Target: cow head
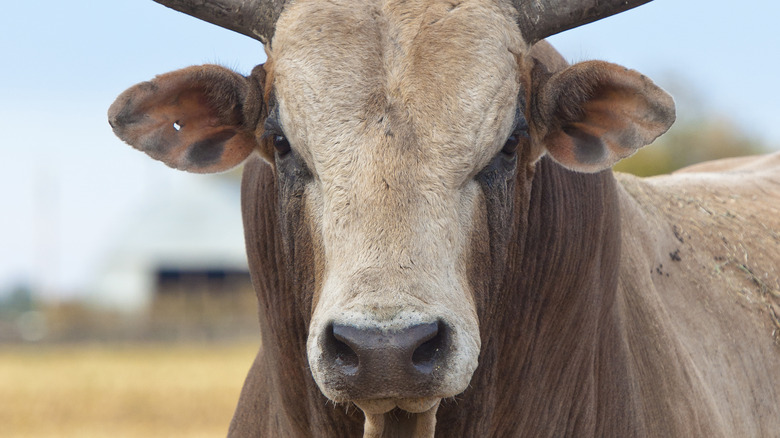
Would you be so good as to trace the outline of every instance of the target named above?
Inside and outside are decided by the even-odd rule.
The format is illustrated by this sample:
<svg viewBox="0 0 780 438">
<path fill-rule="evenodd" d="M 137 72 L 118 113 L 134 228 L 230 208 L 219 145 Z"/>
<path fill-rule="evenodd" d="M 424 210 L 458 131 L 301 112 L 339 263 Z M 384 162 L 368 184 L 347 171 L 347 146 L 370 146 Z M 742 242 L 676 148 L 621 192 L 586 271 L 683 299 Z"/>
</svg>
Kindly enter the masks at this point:
<svg viewBox="0 0 780 438">
<path fill-rule="evenodd" d="M 366 434 L 381 429 L 381 415 L 396 408 L 433 417 L 440 400 L 464 392 L 478 364 L 481 343 L 479 303 L 496 285 L 494 273 L 504 269 L 502 251 L 511 235 L 507 218 L 513 214 L 512 199 L 517 169 L 527 169 L 546 153 L 566 168 L 583 172 L 603 171 L 666 131 L 675 117 L 672 99 L 641 74 L 605 62 L 587 62 L 570 66 L 552 55 L 540 38 L 642 2 L 599 2 L 604 9 L 584 8 L 575 14 L 569 1 L 552 8 L 559 16 L 530 9 L 535 2 L 519 2 L 521 6 L 496 1 L 326 2 L 298 0 L 284 8 L 276 1 L 255 16 L 278 16 L 275 26 L 250 24 L 239 30 L 255 36 L 261 27 L 269 61 L 245 77 L 218 66 L 193 67 L 163 75 L 130 88 L 114 102 L 108 114 L 115 133 L 126 142 L 175 168 L 196 172 L 217 172 L 230 169 L 255 153 L 264 158 L 276 173 L 283 240 L 305 239 L 312 278 L 305 302 L 310 302 L 306 355 L 314 379 L 324 395 L 335 402 L 353 402 L 367 414 Z"/>
</svg>

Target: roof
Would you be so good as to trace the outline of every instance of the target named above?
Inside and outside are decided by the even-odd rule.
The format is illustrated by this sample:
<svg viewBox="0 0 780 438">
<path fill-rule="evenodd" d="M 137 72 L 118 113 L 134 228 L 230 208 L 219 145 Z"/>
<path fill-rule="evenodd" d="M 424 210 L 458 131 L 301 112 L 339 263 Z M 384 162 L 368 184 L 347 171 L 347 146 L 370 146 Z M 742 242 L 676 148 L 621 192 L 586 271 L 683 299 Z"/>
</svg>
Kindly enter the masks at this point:
<svg viewBox="0 0 780 438">
<path fill-rule="evenodd" d="M 239 188 L 235 181 L 224 178 L 203 176 L 155 193 L 128 222 L 106 256 L 90 295 L 90 300 L 98 305 L 128 310 L 135 310 L 145 307 L 153 296 L 157 272 L 161 269 L 178 269 L 185 270 L 210 269 L 248 270 L 241 221 Z"/>
</svg>

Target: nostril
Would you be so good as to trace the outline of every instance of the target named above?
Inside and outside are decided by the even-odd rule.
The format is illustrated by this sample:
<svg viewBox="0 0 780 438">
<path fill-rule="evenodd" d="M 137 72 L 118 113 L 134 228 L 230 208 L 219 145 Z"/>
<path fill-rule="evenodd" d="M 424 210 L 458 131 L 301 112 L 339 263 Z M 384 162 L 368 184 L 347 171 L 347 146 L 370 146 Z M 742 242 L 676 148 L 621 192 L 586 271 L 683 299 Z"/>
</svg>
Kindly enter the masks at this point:
<svg viewBox="0 0 780 438">
<path fill-rule="evenodd" d="M 438 358 L 443 354 L 446 348 L 447 340 L 447 328 L 440 320 L 431 329 L 429 335 L 425 338 L 421 339 L 421 343 L 414 351 L 412 355 L 412 363 L 415 368 L 422 373 L 429 374 L 433 372 Z"/>
<path fill-rule="evenodd" d="M 338 374 L 356 379 L 358 375 L 386 378 L 392 374 L 413 379 L 431 375 L 446 355 L 449 347 L 449 329 L 441 320 L 429 323 L 419 324 L 396 330 L 385 330 L 377 328 L 359 328 L 354 326 L 332 323 L 327 326 L 322 346 L 325 362 Z"/>
<path fill-rule="evenodd" d="M 386 324 L 375 324 L 369 327 L 341 323 L 334 321 L 327 324 L 319 337 L 320 354 L 312 363 L 312 370 L 329 389 L 340 393 L 343 398 L 352 400 L 383 398 L 419 398 L 435 393 L 440 381 L 446 378 L 449 368 L 448 358 L 452 353 L 454 332 L 451 326 L 439 319 L 432 322 L 388 328 Z"/>
<path fill-rule="evenodd" d="M 358 371 L 359 359 L 357 353 L 352 347 L 347 337 L 340 333 L 339 327 L 344 327 L 331 324 L 327 327 L 324 348 L 326 354 L 329 355 L 335 365 L 339 367 L 346 374 L 354 374 Z"/>
</svg>

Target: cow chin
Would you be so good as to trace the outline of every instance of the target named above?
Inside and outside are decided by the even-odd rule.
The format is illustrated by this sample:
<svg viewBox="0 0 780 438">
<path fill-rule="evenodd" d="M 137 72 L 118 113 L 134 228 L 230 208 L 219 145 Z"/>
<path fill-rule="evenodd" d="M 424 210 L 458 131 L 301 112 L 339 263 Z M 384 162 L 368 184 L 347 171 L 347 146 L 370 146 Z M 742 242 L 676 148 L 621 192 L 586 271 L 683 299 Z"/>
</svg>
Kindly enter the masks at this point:
<svg viewBox="0 0 780 438">
<path fill-rule="evenodd" d="M 414 399 L 404 398 L 399 399 L 391 398 L 384 399 L 360 400 L 355 400 L 354 404 L 359 408 L 367 415 L 380 415 L 388 413 L 397 408 L 408 413 L 418 414 L 427 412 L 437 407 L 441 399 L 439 398 L 412 398 Z"/>
<path fill-rule="evenodd" d="M 477 365 L 480 343 L 476 319 L 454 317 L 452 312 L 425 312 L 412 308 L 394 312 L 393 318 L 376 320 L 374 311 L 369 318 L 365 312 L 347 311 L 327 312 L 319 318 L 316 314 L 311 323 L 307 348 L 309 362 L 313 377 L 324 395 L 336 403 L 354 402 L 367 415 L 382 415 L 396 409 L 415 414 L 433 411 L 441 399 L 456 396 L 465 390 Z"/>
<path fill-rule="evenodd" d="M 355 403 L 365 414 L 364 438 L 399 436 L 414 438 L 433 438 L 435 434 L 436 414 L 440 401 L 439 399 L 403 399 L 399 400 L 384 400 L 356 401 Z M 396 407 L 405 411 L 406 412 L 396 412 Z"/>
</svg>

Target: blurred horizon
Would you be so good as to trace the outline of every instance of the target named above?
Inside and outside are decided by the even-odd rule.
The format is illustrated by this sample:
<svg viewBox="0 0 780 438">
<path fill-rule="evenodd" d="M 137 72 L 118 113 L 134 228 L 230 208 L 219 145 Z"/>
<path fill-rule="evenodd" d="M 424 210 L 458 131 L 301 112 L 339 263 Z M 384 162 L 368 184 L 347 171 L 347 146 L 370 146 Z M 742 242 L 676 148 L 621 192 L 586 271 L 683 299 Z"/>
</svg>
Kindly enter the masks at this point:
<svg viewBox="0 0 780 438">
<path fill-rule="evenodd" d="M 43 301 L 57 302 L 89 297 L 107 260 L 124 239 L 127 232 L 158 200 L 184 191 L 188 187 L 225 179 L 176 172 L 132 149 L 113 136 L 105 116 L 108 106 L 125 88 L 164 72 L 195 64 L 220 63 L 245 74 L 266 58 L 261 43 L 168 9 L 150 1 L 121 0 L 113 2 L 75 0 L 71 2 L 14 2 L 6 7 L 0 21 L 0 52 L 9 64 L 0 71 L 0 147 L 5 156 L 0 173 L 0 198 L 5 206 L 0 221 L 0 300 L 24 288 Z M 695 0 L 680 2 L 658 0 L 633 10 L 553 37 L 548 40 L 571 62 L 599 58 L 641 71 L 676 96 L 680 124 L 719 119 L 738 138 L 771 150 L 780 150 L 780 94 L 774 84 L 779 61 L 780 36 L 772 25 L 780 10 L 780 3 L 745 4 L 736 9 L 731 2 Z M 220 209 L 233 209 L 228 220 L 233 238 L 241 233 L 238 198 L 229 194 Z M 214 215 L 214 211 L 204 206 L 202 215 Z"/>
</svg>

